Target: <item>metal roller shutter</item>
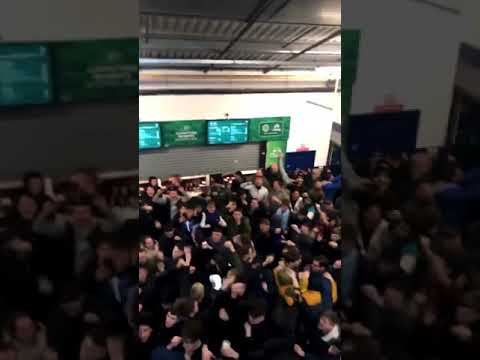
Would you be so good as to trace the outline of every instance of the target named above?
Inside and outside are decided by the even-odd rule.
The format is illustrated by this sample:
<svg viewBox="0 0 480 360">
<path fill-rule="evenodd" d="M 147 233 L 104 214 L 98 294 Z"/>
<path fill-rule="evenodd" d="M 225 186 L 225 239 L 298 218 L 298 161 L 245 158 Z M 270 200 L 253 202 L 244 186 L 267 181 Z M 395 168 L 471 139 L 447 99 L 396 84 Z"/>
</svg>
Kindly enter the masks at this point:
<svg viewBox="0 0 480 360">
<path fill-rule="evenodd" d="M 157 176 L 161 178 L 167 177 L 173 174 L 177 174 L 181 176 L 187 176 L 233 172 L 239 170 L 251 170 L 260 168 L 260 154 L 262 147 L 262 143 L 248 143 L 250 144 L 219 146 L 210 146 L 180 147 L 160 150 L 155 152 L 147 152 L 140 155 L 139 165 L 140 171 L 140 179 L 148 179 L 149 176 Z"/>
<path fill-rule="evenodd" d="M 132 120 L 138 116 L 138 99 L 125 104 L 113 103 L 72 104 L 59 106 L 8 108 L 0 108 L 0 131 L 1 141 L 0 148 L 3 166 L 0 167 L 0 181 L 20 180 L 25 170 L 38 170 L 45 174 L 54 178 L 61 178 L 82 167 L 96 168 L 99 172 L 130 170 L 138 168 L 138 122 Z"/>
</svg>

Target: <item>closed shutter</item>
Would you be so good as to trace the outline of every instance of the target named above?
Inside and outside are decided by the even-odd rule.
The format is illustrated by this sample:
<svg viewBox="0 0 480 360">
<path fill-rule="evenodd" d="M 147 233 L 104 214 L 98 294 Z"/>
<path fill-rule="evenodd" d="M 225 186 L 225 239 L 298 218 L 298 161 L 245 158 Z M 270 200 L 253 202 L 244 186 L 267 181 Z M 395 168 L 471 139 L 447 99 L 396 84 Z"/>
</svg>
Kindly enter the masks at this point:
<svg viewBox="0 0 480 360">
<path fill-rule="evenodd" d="M 102 172 L 138 169 L 138 122 L 132 120 L 138 116 L 138 99 L 124 104 L 114 103 L 71 104 L 59 106 L 9 108 L 0 108 L 0 148 L 2 164 L 0 168 L 0 181 L 7 181 L 20 179 L 25 171 L 36 170 L 54 178 L 62 178 L 81 167 L 90 167 Z"/>
<path fill-rule="evenodd" d="M 233 172 L 239 170 L 251 170 L 260 168 L 260 154 L 262 147 L 262 143 L 250 143 L 250 144 L 219 146 L 209 146 L 181 147 L 158 150 L 159 151 L 141 153 L 139 162 L 140 172 L 140 179 L 146 180 L 150 176 L 156 176 L 163 178 L 176 174 L 183 176 L 190 176 Z"/>
</svg>

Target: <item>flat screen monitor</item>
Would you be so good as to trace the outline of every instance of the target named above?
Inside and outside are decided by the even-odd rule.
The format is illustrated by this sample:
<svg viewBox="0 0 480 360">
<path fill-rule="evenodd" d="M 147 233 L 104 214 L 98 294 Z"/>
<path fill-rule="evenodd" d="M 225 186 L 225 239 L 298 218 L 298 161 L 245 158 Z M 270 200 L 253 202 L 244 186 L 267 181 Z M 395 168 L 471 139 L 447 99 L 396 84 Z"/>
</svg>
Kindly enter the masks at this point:
<svg viewBox="0 0 480 360">
<path fill-rule="evenodd" d="M 248 142 L 248 131 L 249 125 L 248 120 L 212 120 L 208 122 L 208 144 L 214 145 L 221 144 L 240 144 Z"/>
<path fill-rule="evenodd" d="M 341 144 L 347 146 L 347 151 L 350 158 L 365 158 L 375 153 L 410 153 L 416 151 L 417 135 L 420 115 L 420 111 L 406 111 L 387 113 L 375 113 L 351 116 L 347 136 L 347 144 Z"/>
<path fill-rule="evenodd" d="M 139 146 L 140 150 L 153 149 L 157 149 L 162 146 L 161 137 L 161 128 L 159 123 L 155 122 L 145 122 L 139 124 Z"/>
<path fill-rule="evenodd" d="M 306 170 L 314 168 L 315 164 L 315 159 L 316 151 L 306 151 L 302 152 L 290 152 L 286 154 L 285 165 L 287 172 L 292 172 L 296 170 Z"/>
<path fill-rule="evenodd" d="M 0 46 L 0 106 L 40 105 L 49 103 L 53 100 L 49 50 L 47 46 L 34 44 L 5 44 Z"/>
</svg>

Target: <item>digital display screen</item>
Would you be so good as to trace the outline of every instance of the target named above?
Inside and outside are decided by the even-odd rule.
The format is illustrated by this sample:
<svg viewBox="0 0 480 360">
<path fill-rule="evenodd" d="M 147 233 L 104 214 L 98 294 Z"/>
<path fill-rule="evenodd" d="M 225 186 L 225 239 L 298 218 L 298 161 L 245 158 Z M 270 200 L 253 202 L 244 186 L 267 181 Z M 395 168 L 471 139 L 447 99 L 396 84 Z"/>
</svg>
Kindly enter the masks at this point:
<svg viewBox="0 0 480 360">
<path fill-rule="evenodd" d="M 142 151 L 142 149 L 155 149 L 160 148 L 162 144 L 161 141 L 161 129 L 159 123 L 151 122 L 153 123 L 139 123 L 139 147 Z"/>
<path fill-rule="evenodd" d="M 50 64 L 50 56 L 47 46 L 40 45 L 20 44 L 15 45 L 11 44 L 0 45 L 0 106 L 30 105 L 35 104 L 44 104 L 49 103 L 53 100 Z"/>
<path fill-rule="evenodd" d="M 224 120 L 220 121 L 208 121 L 208 143 L 213 145 L 218 144 L 239 144 L 248 142 L 248 129 L 249 127 L 248 120 Z"/>
<path fill-rule="evenodd" d="M 420 111 L 414 110 L 398 112 L 351 115 L 350 120 L 346 144 L 341 144 L 346 147 L 350 159 L 358 159 L 367 158 L 375 153 L 411 153 L 416 150 L 418 128 L 420 116 Z"/>
</svg>

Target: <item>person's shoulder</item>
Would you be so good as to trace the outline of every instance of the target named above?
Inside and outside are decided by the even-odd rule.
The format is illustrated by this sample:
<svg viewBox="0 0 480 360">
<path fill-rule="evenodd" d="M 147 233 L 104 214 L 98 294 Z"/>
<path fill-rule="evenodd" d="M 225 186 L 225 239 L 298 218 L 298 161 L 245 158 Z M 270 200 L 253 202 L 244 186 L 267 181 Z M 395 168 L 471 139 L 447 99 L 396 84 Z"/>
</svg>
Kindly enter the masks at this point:
<svg viewBox="0 0 480 360">
<path fill-rule="evenodd" d="M 168 351 L 163 345 L 162 345 L 155 347 L 152 351 L 151 356 L 151 360 L 175 360 L 180 359 L 183 357 L 179 357 L 177 352 Z"/>
</svg>

